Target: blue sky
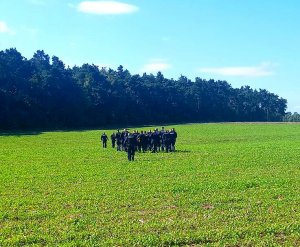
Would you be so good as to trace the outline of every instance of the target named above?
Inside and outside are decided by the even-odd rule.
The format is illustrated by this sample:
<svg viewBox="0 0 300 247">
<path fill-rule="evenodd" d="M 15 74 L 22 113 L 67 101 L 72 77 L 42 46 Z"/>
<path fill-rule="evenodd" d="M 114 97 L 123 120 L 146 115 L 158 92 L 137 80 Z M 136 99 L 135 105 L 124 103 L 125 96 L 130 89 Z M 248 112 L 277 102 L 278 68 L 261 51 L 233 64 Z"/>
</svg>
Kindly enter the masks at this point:
<svg viewBox="0 0 300 247">
<path fill-rule="evenodd" d="M 196 77 L 227 80 L 233 87 L 248 85 L 255 89 L 264 88 L 287 99 L 289 111 L 300 111 L 300 81 L 299 77 L 300 65 L 300 1 L 296 0 L 181 0 L 136 0 L 104 1 L 56 0 L 0 0 L 0 50 L 15 47 L 27 58 L 31 58 L 36 50 L 41 49 L 51 56 L 56 55 L 70 66 L 90 63 L 115 69 L 121 64 L 133 74 L 142 72 L 155 73 L 159 70 L 168 78 L 177 78 L 182 74 L 192 79 Z"/>
</svg>

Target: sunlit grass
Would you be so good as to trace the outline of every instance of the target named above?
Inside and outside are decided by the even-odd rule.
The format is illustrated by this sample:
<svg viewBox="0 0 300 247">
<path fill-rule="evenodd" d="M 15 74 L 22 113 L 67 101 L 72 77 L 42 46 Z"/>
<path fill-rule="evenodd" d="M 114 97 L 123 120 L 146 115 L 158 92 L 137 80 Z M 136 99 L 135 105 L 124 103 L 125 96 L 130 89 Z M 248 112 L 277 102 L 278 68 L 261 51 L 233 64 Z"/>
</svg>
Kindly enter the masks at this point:
<svg viewBox="0 0 300 247">
<path fill-rule="evenodd" d="M 116 151 L 111 148 L 104 150 L 100 144 L 100 131 L 62 132 L 48 132 L 35 135 L 4 135 L 0 137 L 0 246 L 26 245 L 105 246 L 162 246 L 209 245 L 214 246 L 239 245 L 272 246 L 277 245 L 300 246 L 300 125 L 294 124 L 198 124 L 192 125 L 175 126 L 178 133 L 177 153 L 137 154 L 135 162 L 128 162 L 125 153 Z M 110 134 L 112 130 L 105 130 Z"/>
</svg>

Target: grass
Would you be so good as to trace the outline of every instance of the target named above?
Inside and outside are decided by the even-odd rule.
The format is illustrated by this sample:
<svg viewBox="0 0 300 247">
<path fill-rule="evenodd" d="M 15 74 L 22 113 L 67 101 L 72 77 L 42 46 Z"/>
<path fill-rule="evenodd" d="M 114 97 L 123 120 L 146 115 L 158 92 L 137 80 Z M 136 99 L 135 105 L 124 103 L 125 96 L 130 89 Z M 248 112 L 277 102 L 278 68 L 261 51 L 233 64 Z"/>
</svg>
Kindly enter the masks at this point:
<svg viewBox="0 0 300 247">
<path fill-rule="evenodd" d="M 74 132 L 47 132 L 34 135 L 0 135 L 0 246 L 203 246 L 300 246 L 300 125 L 294 124 L 196 124 L 190 125 L 175 126 L 178 136 L 177 153 L 137 154 L 135 162 L 128 162 L 125 153 L 117 152 L 111 148 L 103 150 L 99 142 L 101 130 Z"/>
</svg>

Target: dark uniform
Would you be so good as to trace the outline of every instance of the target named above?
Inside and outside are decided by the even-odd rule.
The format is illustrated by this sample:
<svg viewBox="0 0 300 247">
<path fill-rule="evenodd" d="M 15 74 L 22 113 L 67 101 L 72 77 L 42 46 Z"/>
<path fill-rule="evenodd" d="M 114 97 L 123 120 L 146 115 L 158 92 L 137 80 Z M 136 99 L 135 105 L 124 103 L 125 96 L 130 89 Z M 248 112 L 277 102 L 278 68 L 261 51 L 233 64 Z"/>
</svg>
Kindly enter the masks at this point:
<svg viewBox="0 0 300 247">
<path fill-rule="evenodd" d="M 107 148 L 107 142 L 108 138 L 106 134 L 104 132 L 101 137 L 102 145 L 103 143 L 103 148 Z"/>
<path fill-rule="evenodd" d="M 152 149 L 152 134 L 153 134 L 151 130 L 147 133 L 147 148 L 150 152 Z"/>
<path fill-rule="evenodd" d="M 170 150 L 170 134 L 168 130 L 163 134 L 163 138 L 165 150 L 167 152 L 171 151 Z"/>
<path fill-rule="evenodd" d="M 163 141 L 163 136 L 165 132 L 164 128 L 163 126 L 160 132 L 160 137 L 161 151 L 164 151 L 165 147 L 164 140 Z"/>
<path fill-rule="evenodd" d="M 175 152 L 173 151 L 175 151 L 175 146 L 176 142 L 177 134 L 174 128 L 170 131 L 170 145 L 171 151 Z"/>
<path fill-rule="evenodd" d="M 126 147 L 128 156 L 128 160 L 130 161 L 134 161 L 135 151 L 135 147 L 136 149 L 137 142 L 136 138 L 134 134 L 128 134 L 125 139 L 125 142 L 124 143 Z"/>
<path fill-rule="evenodd" d="M 138 151 L 138 144 L 139 146 L 138 141 L 138 134 L 139 136 L 138 130 L 137 132 L 135 129 L 133 134 L 136 140 L 135 152 L 136 151 Z"/>
<path fill-rule="evenodd" d="M 140 134 L 138 134 L 137 139 L 137 148 L 140 153 L 142 150 L 142 143 L 143 135 L 144 135 L 142 130 Z"/>
<path fill-rule="evenodd" d="M 117 151 L 121 151 L 122 139 L 121 134 L 119 130 L 117 130 L 116 136 L 117 150 Z"/>
<path fill-rule="evenodd" d="M 159 133 L 160 132 L 157 131 L 153 132 L 151 136 L 152 152 L 153 153 L 157 152 L 159 150 L 157 150 L 159 145 L 160 139 Z"/>
<path fill-rule="evenodd" d="M 124 130 L 121 134 L 122 145 L 121 143 L 122 146 L 122 150 L 125 151 L 126 151 L 126 147 L 127 148 L 125 144 L 125 140 L 129 133 L 128 133 L 127 129 L 124 129 Z"/>
<path fill-rule="evenodd" d="M 114 132 L 111 136 L 112 146 L 112 148 L 115 148 L 116 138 L 116 136 Z"/>
<path fill-rule="evenodd" d="M 142 131 L 140 135 L 138 137 L 141 147 L 141 148 L 143 152 L 147 151 L 148 139 L 148 137 L 144 134 L 147 133 Z"/>
</svg>

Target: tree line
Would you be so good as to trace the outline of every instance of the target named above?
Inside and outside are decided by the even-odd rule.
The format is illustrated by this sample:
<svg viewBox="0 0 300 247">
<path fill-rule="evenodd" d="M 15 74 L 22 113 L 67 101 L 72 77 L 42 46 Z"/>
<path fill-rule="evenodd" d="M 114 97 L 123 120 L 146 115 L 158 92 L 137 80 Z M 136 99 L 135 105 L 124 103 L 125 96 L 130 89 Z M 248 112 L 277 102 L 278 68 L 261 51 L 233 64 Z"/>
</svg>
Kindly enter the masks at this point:
<svg viewBox="0 0 300 247">
<path fill-rule="evenodd" d="M 300 122 L 300 114 L 296 112 L 292 113 L 291 112 L 287 112 L 283 118 L 283 121 L 286 122 Z"/>
<path fill-rule="evenodd" d="M 284 116 L 287 105 L 287 101 L 275 94 L 271 93 L 264 89 L 255 90 L 248 86 L 243 86 L 239 88 L 233 88 L 227 81 L 213 80 L 205 80 L 198 77 L 193 81 L 182 75 L 177 79 L 167 79 L 160 71 L 155 75 L 151 74 L 133 75 L 121 65 L 116 70 L 99 67 L 93 64 L 83 64 L 82 66 L 66 67 L 63 62 L 56 56 L 51 57 L 41 50 L 36 51 L 31 59 L 26 59 L 15 48 L 0 51 L 0 129 L 5 130 L 79 128 L 95 128 L 100 126 L 117 125 L 131 125 L 165 123 L 236 121 L 281 121 Z"/>
</svg>

